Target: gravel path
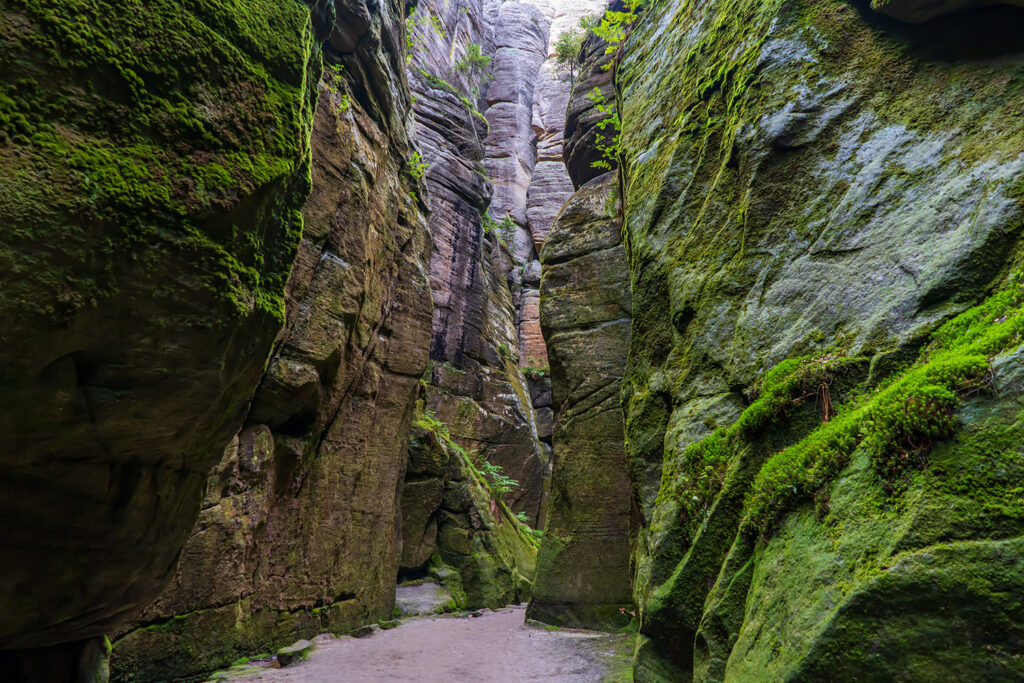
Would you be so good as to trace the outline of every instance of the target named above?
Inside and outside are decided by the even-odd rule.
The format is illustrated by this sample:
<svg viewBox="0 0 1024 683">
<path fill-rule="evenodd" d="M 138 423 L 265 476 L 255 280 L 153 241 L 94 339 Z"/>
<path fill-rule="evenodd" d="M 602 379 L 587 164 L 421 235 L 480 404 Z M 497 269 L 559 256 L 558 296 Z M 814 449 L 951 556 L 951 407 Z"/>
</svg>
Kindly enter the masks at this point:
<svg viewBox="0 0 1024 683">
<path fill-rule="evenodd" d="M 479 617 L 433 617 L 410 620 L 391 630 L 377 632 L 366 638 L 345 637 L 319 641 L 318 649 L 306 660 L 284 669 L 268 669 L 231 680 L 238 681 L 325 683 L 415 682 L 419 683 L 556 681 L 563 682 L 622 681 L 623 655 L 628 652 L 628 639 L 624 636 L 530 626 L 524 624 L 524 609 L 520 607 L 484 613 Z"/>
</svg>

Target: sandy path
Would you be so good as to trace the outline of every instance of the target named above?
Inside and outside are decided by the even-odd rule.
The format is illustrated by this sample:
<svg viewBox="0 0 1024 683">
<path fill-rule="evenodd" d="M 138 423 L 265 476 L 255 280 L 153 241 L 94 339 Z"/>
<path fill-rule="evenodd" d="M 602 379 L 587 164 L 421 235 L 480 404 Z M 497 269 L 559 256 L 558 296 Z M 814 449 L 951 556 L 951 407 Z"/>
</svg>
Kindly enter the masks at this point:
<svg viewBox="0 0 1024 683">
<path fill-rule="evenodd" d="M 433 617 L 411 620 L 392 630 L 380 631 L 362 640 L 348 637 L 323 642 L 308 659 L 284 669 L 273 669 L 232 680 L 243 681 L 325 683 L 354 683 L 414 681 L 418 683 L 551 681 L 566 682 L 603 681 L 612 666 L 616 652 L 623 652 L 624 637 L 566 630 L 549 631 L 542 628 L 524 626 L 524 608 L 509 608 L 498 612 L 486 612 L 478 618 Z"/>
</svg>

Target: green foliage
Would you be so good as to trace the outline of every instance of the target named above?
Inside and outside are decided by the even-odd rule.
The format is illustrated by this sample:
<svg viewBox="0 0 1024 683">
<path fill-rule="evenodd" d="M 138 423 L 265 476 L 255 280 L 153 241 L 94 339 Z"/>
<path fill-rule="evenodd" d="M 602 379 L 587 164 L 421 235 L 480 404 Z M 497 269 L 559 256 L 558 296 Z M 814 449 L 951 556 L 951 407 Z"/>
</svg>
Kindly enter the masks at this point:
<svg viewBox="0 0 1024 683">
<path fill-rule="evenodd" d="M 408 167 L 411 175 L 418 180 L 422 179 L 425 175 L 429 165 L 424 161 L 420 152 L 416 150 L 411 156 L 408 163 Z"/>
<path fill-rule="evenodd" d="M 592 163 L 591 167 L 611 170 L 617 161 L 620 152 L 621 120 L 614 102 L 609 102 L 600 89 L 596 87 L 586 95 L 594 104 L 597 111 L 604 114 L 604 118 L 595 125 L 600 132 L 595 136 L 595 146 L 602 154 L 602 159 Z M 612 131 L 609 136 L 609 127 Z"/>
<path fill-rule="evenodd" d="M 596 35 L 607 43 L 606 54 L 615 53 L 628 34 L 629 30 L 637 19 L 639 10 L 646 4 L 648 0 L 632 0 L 625 3 L 625 11 L 617 11 L 607 10 L 601 18 L 600 23 L 591 29 Z M 611 68 L 610 64 L 607 68 Z"/>
<path fill-rule="evenodd" d="M 490 497 L 494 500 L 500 503 L 503 495 L 512 492 L 520 486 L 518 482 L 504 474 L 503 468 L 499 465 L 493 464 L 484 459 L 480 458 L 477 462 L 477 469 L 488 481 Z"/>
<path fill-rule="evenodd" d="M 528 365 L 521 368 L 522 373 L 529 379 L 533 380 L 537 380 L 550 374 L 550 368 L 547 366 L 538 366 Z"/>
<path fill-rule="evenodd" d="M 333 96 L 339 98 L 338 110 L 344 112 L 349 109 L 351 102 L 349 94 L 346 91 L 343 65 L 337 64 L 326 64 L 324 70 L 323 81 Z"/>
<path fill-rule="evenodd" d="M 478 82 L 485 82 L 493 78 L 489 71 L 492 61 L 491 57 L 483 54 L 480 45 L 475 43 L 471 43 L 467 46 L 465 55 L 457 61 L 454 66 L 457 72 L 467 75 Z"/>
<path fill-rule="evenodd" d="M 417 29 L 429 21 L 429 17 L 422 17 L 422 13 L 417 13 L 417 8 L 415 5 L 410 11 L 406 18 L 405 25 L 406 51 L 406 62 L 409 63 L 413 59 L 412 55 L 419 47 L 419 43 L 417 37 Z"/>
<path fill-rule="evenodd" d="M 557 65 L 562 68 L 568 68 L 570 73 L 570 81 L 575 82 L 575 69 L 586 33 L 583 29 L 572 28 L 562 32 L 558 37 L 554 45 L 555 56 Z"/>
<path fill-rule="evenodd" d="M 419 74 L 433 87 L 446 90 L 454 94 L 458 95 L 458 91 L 454 86 L 443 79 L 419 67 L 414 67 L 414 70 Z"/>
</svg>

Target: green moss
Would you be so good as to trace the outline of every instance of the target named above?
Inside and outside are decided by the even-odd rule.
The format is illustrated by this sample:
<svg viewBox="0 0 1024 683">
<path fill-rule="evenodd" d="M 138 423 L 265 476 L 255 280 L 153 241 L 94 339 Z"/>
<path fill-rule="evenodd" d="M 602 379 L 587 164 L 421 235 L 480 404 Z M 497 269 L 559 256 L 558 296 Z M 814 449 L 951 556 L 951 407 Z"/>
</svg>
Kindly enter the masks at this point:
<svg viewBox="0 0 1024 683">
<path fill-rule="evenodd" d="M 745 524 L 749 529 L 769 529 L 781 513 L 808 497 L 824 491 L 847 462 L 855 448 L 863 447 L 888 491 L 897 488 L 909 469 L 922 467 L 929 448 L 935 441 L 952 436 L 958 425 L 957 411 L 963 395 L 986 389 L 991 357 L 1019 345 L 1024 327 L 1022 272 L 1017 270 L 1002 289 L 983 303 L 954 318 L 938 330 L 921 360 L 887 384 L 844 409 L 840 416 L 800 442 L 774 456 L 759 473 L 748 500 Z"/>
<path fill-rule="evenodd" d="M 0 13 L 0 56 L 20 78 L 0 80 L 0 158 L 15 171 L 0 180 L 0 219 L 15 227 L 0 243 L 0 258 L 8 268 L 35 272 L 35 292 L 17 282 L 0 296 L 0 305 L 8 314 L 52 317 L 53 289 L 70 281 L 83 294 L 80 305 L 117 294 L 116 271 L 125 261 L 146 260 L 164 267 L 196 247 L 198 233 L 207 253 L 204 289 L 214 298 L 225 300 L 224 317 L 261 311 L 283 320 L 283 287 L 303 227 L 297 210 L 309 189 L 309 144 L 313 87 L 319 67 L 308 8 L 297 2 L 223 0 L 190 2 L 117 0 L 99 3 L 79 0 L 57 6 L 37 0 L 14 0 Z M 26 244 L 46 244 L 72 258 L 30 259 Z M 48 185 L 43 197 L 24 191 L 26 181 Z M 250 198 L 260 194 L 271 200 L 258 207 Z M 198 324 L 217 324 L 216 317 Z"/>
</svg>

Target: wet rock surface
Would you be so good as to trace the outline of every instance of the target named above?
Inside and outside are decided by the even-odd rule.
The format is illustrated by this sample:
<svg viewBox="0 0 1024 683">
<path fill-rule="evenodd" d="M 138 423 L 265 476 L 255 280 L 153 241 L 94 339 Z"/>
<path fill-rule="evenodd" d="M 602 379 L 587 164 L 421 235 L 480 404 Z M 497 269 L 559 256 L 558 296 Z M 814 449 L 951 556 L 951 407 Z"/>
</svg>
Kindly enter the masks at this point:
<svg viewBox="0 0 1024 683">
<path fill-rule="evenodd" d="M 618 73 L 623 127 L 626 235 L 633 288 L 633 328 L 624 390 L 627 454 L 641 529 L 637 542 L 635 593 L 643 635 L 635 672 L 638 680 L 683 680 L 971 677 L 968 668 L 996 678 L 1020 676 L 1019 663 L 993 642 L 1019 643 L 1016 625 L 1001 636 L 984 636 L 982 623 L 993 617 L 1019 625 L 1020 609 L 968 579 L 1002 572 L 998 557 L 1020 559 L 1020 516 L 969 514 L 1004 496 L 1007 475 L 1024 465 L 1013 446 L 1018 398 L 1005 394 L 952 398 L 959 426 L 916 450 L 897 439 L 877 445 L 887 385 L 911 395 L 902 407 L 924 400 L 918 382 L 940 362 L 968 363 L 938 326 L 984 301 L 953 328 L 979 330 L 965 322 L 1012 296 L 1022 213 L 1020 189 L 1024 172 L 1020 44 L 1010 33 L 1024 28 L 1024 12 L 1004 7 L 960 14 L 913 27 L 883 20 L 866 8 L 835 1 L 788 5 L 722 1 L 698 6 L 676 1 L 648 12 L 634 31 Z M 1012 337 L 985 352 L 976 362 L 994 364 L 1013 348 Z M 987 474 L 966 490 L 958 484 L 968 471 Z M 1017 570 L 1004 574 L 1006 587 L 1020 584 Z"/>
</svg>

